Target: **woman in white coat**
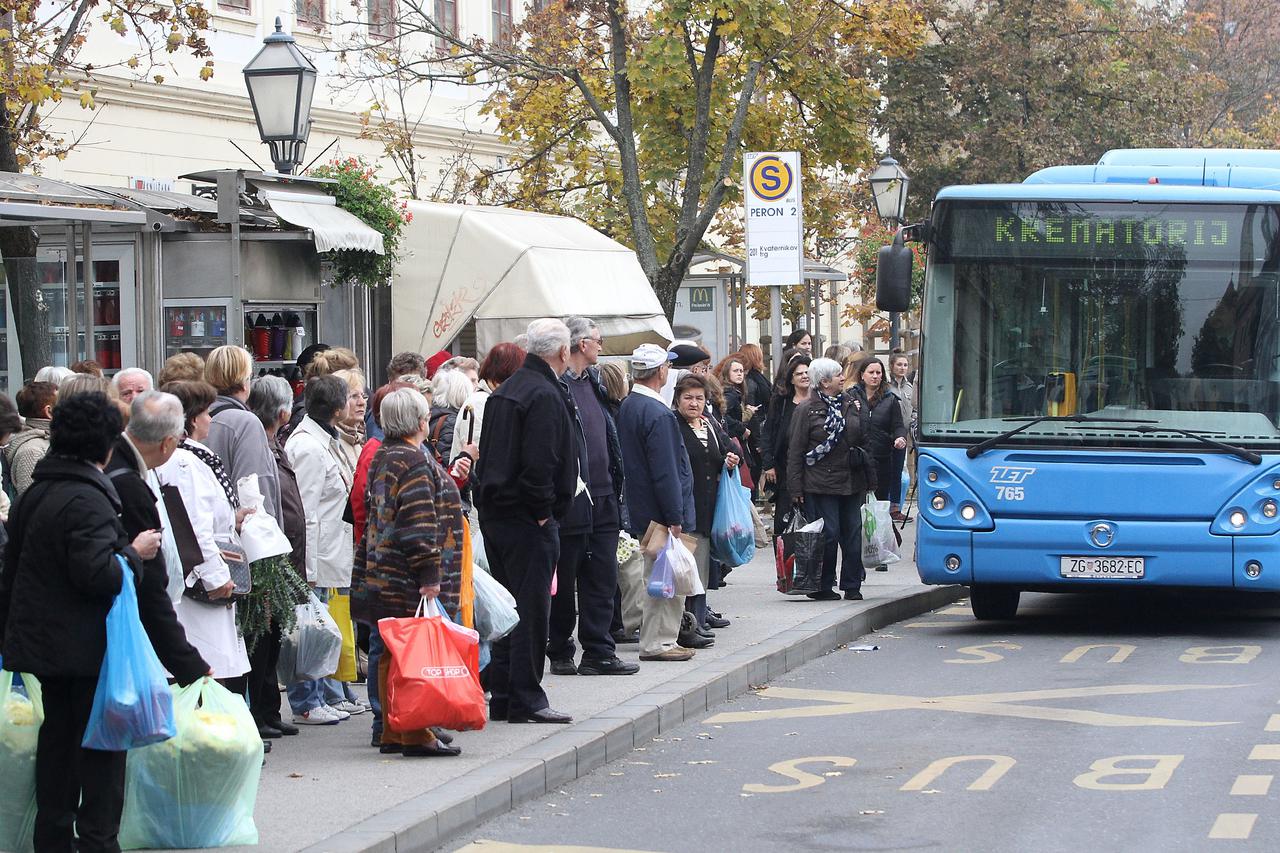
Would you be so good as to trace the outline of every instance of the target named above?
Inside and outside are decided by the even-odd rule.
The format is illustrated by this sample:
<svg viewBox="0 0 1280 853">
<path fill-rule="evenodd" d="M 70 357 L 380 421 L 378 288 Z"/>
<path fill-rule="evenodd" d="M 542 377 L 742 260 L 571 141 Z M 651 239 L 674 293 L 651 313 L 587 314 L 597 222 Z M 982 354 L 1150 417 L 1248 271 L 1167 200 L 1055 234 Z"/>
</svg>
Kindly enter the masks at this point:
<svg viewBox="0 0 1280 853">
<path fill-rule="evenodd" d="M 350 588 L 354 557 L 353 527 L 345 518 L 355 468 L 341 446 L 336 422 L 345 414 L 350 392 L 348 384 L 337 376 L 329 375 L 310 379 L 304 393 L 305 417 L 290 435 L 285 446 L 285 452 L 296 476 L 305 516 L 306 542 L 306 580 L 315 587 L 320 598 L 326 602 L 332 591 L 346 592 Z M 290 685 L 288 693 L 296 724 L 309 725 L 334 724 L 369 708 L 356 700 L 348 687 L 330 678 Z"/>
<path fill-rule="evenodd" d="M 242 693 L 242 677 L 250 668 L 245 644 L 237 629 L 235 604 L 229 599 L 235 586 L 216 540 L 234 539 L 243 514 L 234 508 L 228 493 L 229 483 L 221 482 L 217 471 L 221 466 L 217 456 L 201 443 L 207 436 L 211 420 L 208 411 L 216 396 L 215 388 L 204 382 L 180 381 L 165 384 L 161 390 L 176 396 L 183 405 L 187 437 L 166 464 L 155 470 L 161 484 L 177 488 L 191 523 L 204 560 L 187 575 L 185 585 L 202 584 L 211 601 L 205 602 L 184 595 L 175 603 L 175 611 L 188 639 L 209 664 L 216 679 L 231 682 L 228 687 Z"/>
</svg>

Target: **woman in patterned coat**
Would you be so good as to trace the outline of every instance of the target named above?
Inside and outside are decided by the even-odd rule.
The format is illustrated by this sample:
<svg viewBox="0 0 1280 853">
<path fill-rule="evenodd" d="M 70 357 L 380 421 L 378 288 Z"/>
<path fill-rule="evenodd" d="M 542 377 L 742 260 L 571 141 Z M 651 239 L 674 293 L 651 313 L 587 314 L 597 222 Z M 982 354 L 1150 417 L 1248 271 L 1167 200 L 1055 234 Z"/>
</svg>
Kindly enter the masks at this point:
<svg viewBox="0 0 1280 853">
<path fill-rule="evenodd" d="M 419 391 L 406 388 L 389 393 L 381 403 L 380 418 L 385 437 L 369 468 L 365 536 L 357 542 L 351 593 L 352 617 L 369 625 L 375 634 L 379 618 L 412 616 L 422 598 L 436 598 L 450 617 L 456 615 L 460 602 L 464 513 L 457 485 L 423 448 L 431 408 Z M 458 755 L 461 749 L 441 742 L 432 731 L 394 732 L 385 716 L 379 744 L 380 751 L 417 757 Z M 378 694 L 384 697 L 391 656 L 381 655 L 376 676 Z"/>
</svg>

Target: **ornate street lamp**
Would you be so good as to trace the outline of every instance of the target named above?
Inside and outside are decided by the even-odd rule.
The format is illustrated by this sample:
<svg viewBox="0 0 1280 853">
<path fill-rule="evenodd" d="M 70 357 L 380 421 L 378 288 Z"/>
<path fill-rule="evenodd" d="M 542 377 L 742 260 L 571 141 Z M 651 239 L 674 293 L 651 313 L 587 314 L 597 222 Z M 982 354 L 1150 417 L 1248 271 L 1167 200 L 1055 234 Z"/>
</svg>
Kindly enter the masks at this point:
<svg viewBox="0 0 1280 853">
<path fill-rule="evenodd" d="M 303 161 L 311 125 L 310 111 L 318 70 L 299 49 L 294 38 L 282 30 L 281 18 L 275 19 L 275 32 L 264 39 L 264 46 L 244 68 L 243 72 L 261 139 L 268 147 L 277 172 L 290 175 Z"/>
<path fill-rule="evenodd" d="M 877 212 L 882 221 L 900 226 L 905 220 L 905 211 L 910 180 L 909 176 L 891 156 L 886 155 L 868 178 Z M 900 340 L 898 311 L 890 311 L 890 351 L 898 348 Z M 900 231 L 894 238 L 893 249 L 900 253 L 904 248 Z M 881 251 L 880 262 L 885 262 L 885 253 Z"/>
<path fill-rule="evenodd" d="M 905 211 L 910 180 L 909 176 L 891 156 L 885 156 L 868 178 L 878 215 L 882 220 L 900 224 L 905 221 Z"/>
</svg>

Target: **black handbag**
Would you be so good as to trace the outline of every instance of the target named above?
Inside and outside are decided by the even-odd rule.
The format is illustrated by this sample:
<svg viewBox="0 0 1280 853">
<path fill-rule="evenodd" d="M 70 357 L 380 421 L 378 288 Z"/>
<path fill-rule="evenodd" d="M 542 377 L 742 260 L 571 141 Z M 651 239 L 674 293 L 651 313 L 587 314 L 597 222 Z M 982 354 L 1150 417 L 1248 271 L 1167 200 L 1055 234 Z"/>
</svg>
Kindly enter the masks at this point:
<svg viewBox="0 0 1280 853">
<path fill-rule="evenodd" d="M 160 489 L 182 566 L 184 580 L 183 595 L 202 603 L 218 605 L 228 605 L 237 599 L 245 597 L 252 588 L 249 566 L 244 549 L 237 543 L 220 539 L 215 540 L 230 571 L 235 587 L 231 599 L 210 599 L 202 581 L 190 585 L 185 582 L 193 570 L 206 561 L 181 495 L 176 486 L 164 485 Z"/>
</svg>

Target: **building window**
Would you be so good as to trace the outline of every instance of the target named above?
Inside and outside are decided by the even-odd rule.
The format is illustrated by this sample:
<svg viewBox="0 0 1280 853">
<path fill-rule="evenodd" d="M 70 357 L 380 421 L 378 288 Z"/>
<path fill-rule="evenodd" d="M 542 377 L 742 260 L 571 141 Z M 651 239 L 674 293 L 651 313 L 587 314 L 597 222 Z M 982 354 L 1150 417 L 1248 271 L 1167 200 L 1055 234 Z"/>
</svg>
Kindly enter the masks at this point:
<svg viewBox="0 0 1280 853">
<path fill-rule="evenodd" d="M 250 5 L 250 0 L 218 0 L 217 5 L 219 9 L 244 14 L 249 14 L 251 10 Z"/>
<path fill-rule="evenodd" d="M 493 40 L 497 43 L 504 44 L 509 42 L 512 38 L 514 26 L 512 4 L 512 0 L 491 0 L 492 8 Z"/>
<path fill-rule="evenodd" d="M 295 9 L 297 24 L 319 31 L 324 28 L 324 15 L 325 11 L 324 0 L 295 0 Z"/>
<path fill-rule="evenodd" d="M 395 36 L 395 23 L 396 15 L 395 0 L 369 0 L 368 22 L 370 34 L 388 38 Z"/>
<path fill-rule="evenodd" d="M 459 32 L 457 16 L 457 0 L 434 0 L 434 15 L 436 23 L 445 31 L 456 38 Z M 445 53 L 449 52 L 451 45 L 447 40 L 441 37 L 436 37 L 436 44 L 437 50 Z"/>
</svg>

